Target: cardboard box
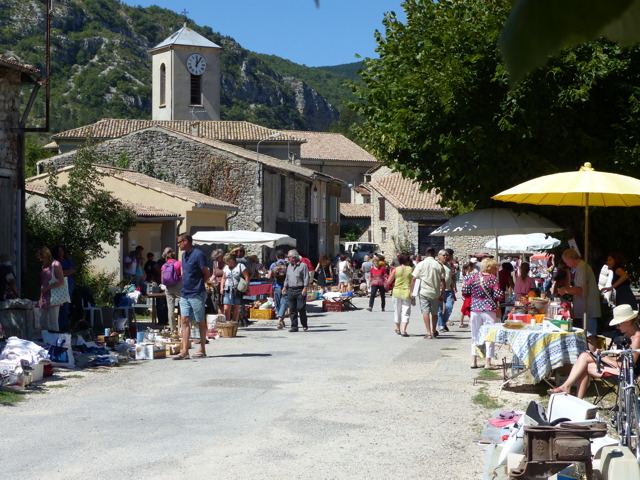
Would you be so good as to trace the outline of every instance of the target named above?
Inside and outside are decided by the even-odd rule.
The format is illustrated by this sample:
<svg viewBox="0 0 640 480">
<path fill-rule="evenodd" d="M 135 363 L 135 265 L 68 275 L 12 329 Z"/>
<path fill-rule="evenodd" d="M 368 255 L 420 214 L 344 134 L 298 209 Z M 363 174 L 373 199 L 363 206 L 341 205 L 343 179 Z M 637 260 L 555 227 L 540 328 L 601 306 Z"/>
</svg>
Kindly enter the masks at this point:
<svg viewBox="0 0 640 480">
<path fill-rule="evenodd" d="M 136 350 L 135 348 L 136 356 L 135 355 L 136 360 L 146 360 L 161 359 L 166 358 L 166 349 L 164 346 L 151 344 L 136 344 Z"/>
<path fill-rule="evenodd" d="M 181 343 L 165 343 L 164 345 L 166 352 L 166 356 L 177 355 L 181 350 Z"/>
</svg>

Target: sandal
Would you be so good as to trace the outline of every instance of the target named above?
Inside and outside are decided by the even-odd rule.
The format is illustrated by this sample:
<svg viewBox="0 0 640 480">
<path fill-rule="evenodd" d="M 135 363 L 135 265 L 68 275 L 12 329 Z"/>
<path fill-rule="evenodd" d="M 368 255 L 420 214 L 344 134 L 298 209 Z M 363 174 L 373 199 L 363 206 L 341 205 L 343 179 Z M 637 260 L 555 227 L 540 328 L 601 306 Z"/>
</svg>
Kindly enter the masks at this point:
<svg viewBox="0 0 640 480">
<path fill-rule="evenodd" d="M 282 329 L 286 327 L 285 326 L 284 320 L 280 320 L 277 327 L 278 329 Z"/>
<path fill-rule="evenodd" d="M 408 337 L 410 336 L 407 332 L 403 332 L 399 334 L 404 337 Z"/>
<path fill-rule="evenodd" d="M 458 325 L 460 329 L 461 328 L 468 328 L 468 325 L 463 323 L 462 323 Z"/>
<path fill-rule="evenodd" d="M 190 358 L 189 354 L 186 354 L 180 353 L 174 357 L 173 356 L 173 360 L 181 360 L 188 359 Z"/>
<path fill-rule="evenodd" d="M 401 333 L 399 329 L 397 328 L 396 327 L 395 332 L 396 334 L 400 335 Z"/>
<path fill-rule="evenodd" d="M 423 337 L 426 339 L 432 339 L 434 338 L 432 334 L 427 334 Z"/>
<path fill-rule="evenodd" d="M 201 352 L 197 352 L 192 355 L 192 358 L 205 358 L 207 357 L 206 353 Z"/>
</svg>

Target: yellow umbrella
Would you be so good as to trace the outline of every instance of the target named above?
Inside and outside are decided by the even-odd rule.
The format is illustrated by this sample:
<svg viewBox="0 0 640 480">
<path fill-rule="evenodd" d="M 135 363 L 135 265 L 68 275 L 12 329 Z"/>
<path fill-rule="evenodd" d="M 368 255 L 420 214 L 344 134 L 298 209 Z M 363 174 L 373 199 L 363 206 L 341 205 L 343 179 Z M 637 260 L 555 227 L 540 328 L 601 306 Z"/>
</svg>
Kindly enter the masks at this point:
<svg viewBox="0 0 640 480">
<path fill-rule="evenodd" d="M 506 190 L 492 197 L 492 199 L 509 202 L 543 205 L 568 206 L 585 206 L 585 262 L 588 258 L 589 206 L 601 206 L 605 207 L 616 206 L 624 207 L 633 206 L 640 206 L 640 180 L 632 177 L 611 173 L 595 171 L 587 161 L 577 172 L 567 172 L 548 175 L 533 179 Z"/>
</svg>

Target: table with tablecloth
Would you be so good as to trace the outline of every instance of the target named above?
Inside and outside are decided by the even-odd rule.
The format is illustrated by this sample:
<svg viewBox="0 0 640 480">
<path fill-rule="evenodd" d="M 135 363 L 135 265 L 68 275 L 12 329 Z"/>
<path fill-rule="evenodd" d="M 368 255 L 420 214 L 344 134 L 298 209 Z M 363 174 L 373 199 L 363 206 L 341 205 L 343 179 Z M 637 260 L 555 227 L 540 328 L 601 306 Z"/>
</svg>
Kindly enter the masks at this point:
<svg viewBox="0 0 640 480">
<path fill-rule="evenodd" d="M 245 296 L 253 296 L 257 297 L 262 295 L 273 296 L 273 282 L 265 283 L 251 282 L 248 290 L 245 294 Z"/>
<path fill-rule="evenodd" d="M 514 354 L 530 372 L 536 383 L 548 376 L 552 370 L 560 367 L 564 364 L 576 362 L 579 354 L 587 350 L 587 341 L 583 330 L 574 328 L 573 332 L 550 332 L 539 329 L 524 328 L 520 329 L 507 329 L 501 324 L 490 324 L 481 326 L 478 345 L 488 342 L 510 345 Z"/>
</svg>

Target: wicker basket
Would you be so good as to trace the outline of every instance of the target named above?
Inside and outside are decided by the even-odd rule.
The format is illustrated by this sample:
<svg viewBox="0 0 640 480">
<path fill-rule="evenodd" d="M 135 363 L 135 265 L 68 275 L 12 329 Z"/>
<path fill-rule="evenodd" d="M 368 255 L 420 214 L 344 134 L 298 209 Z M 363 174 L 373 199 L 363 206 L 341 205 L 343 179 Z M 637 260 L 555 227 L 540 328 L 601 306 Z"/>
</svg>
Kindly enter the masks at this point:
<svg viewBox="0 0 640 480">
<path fill-rule="evenodd" d="M 250 319 L 254 320 L 267 320 L 274 319 L 275 315 L 273 309 L 256 309 L 254 308 L 250 310 Z"/>
<path fill-rule="evenodd" d="M 236 337 L 238 328 L 238 322 L 234 322 L 218 322 L 216 326 L 218 330 L 220 337 L 227 338 L 231 338 Z"/>
</svg>

